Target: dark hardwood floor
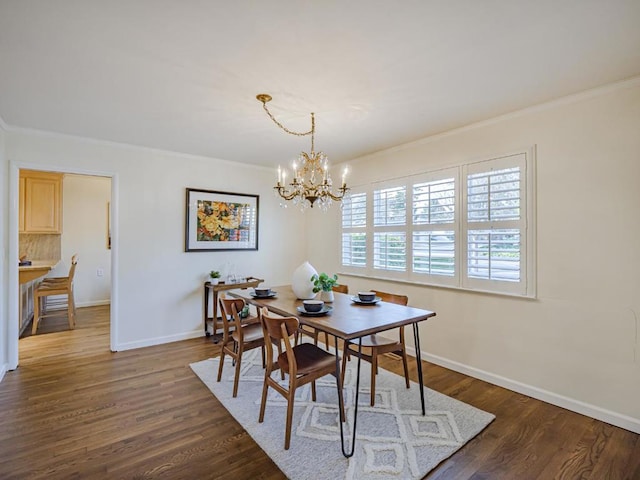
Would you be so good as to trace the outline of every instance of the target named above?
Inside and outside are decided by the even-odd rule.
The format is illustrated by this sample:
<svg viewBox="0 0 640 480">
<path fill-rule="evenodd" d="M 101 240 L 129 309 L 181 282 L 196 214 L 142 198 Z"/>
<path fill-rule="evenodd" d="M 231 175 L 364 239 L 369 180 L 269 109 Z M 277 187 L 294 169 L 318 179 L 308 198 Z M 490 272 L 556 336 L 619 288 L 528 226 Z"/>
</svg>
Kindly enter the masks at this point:
<svg viewBox="0 0 640 480">
<path fill-rule="evenodd" d="M 109 352 L 109 314 L 107 306 L 78 309 L 77 329 L 69 332 L 64 321 L 39 328 L 39 334 L 20 339 L 20 368 L 6 374 L 0 385 L 0 479 L 135 479 L 152 478 L 185 479 L 228 478 L 233 479 L 284 479 L 284 475 L 190 370 L 188 364 L 218 355 L 218 347 L 205 338 L 116 353 Z M 426 386 L 495 414 L 496 420 L 426 478 L 431 480 L 548 479 L 640 479 L 640 442 L 639 435 L 425 362 Z M 400 362 L 391 358 L 382 360 L 386 369 L 401 372 Z"/>
</svg>

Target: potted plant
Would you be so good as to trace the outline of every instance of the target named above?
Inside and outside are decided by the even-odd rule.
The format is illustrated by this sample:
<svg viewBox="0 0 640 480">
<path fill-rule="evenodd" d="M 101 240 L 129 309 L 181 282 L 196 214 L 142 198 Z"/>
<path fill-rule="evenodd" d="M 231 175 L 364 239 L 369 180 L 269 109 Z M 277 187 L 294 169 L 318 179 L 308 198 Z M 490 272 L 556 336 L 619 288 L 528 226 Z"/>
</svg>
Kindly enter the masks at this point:
<svg viewBox="0 0 640 480">
<path fill-rule="evenodd" d="M 333 302 L 334 299 L 333 290 L 332 291 L 333 286 L 337 284 L 338 277 L 335 273 L 332 277 L 323 272 L 323 273 L 313 275 L 310 280 L 312 281 L 314 286 L 312 291 L 315 293 L 321 292 L 321 299 L 326 302 Z"/>
<path fill-rule="evenodd" d="M 217 285 L 221 276 L 221 274 L 219 271 L 213 270 L 209 272 L 210 282 L 213 285 Z"/>
</svg>

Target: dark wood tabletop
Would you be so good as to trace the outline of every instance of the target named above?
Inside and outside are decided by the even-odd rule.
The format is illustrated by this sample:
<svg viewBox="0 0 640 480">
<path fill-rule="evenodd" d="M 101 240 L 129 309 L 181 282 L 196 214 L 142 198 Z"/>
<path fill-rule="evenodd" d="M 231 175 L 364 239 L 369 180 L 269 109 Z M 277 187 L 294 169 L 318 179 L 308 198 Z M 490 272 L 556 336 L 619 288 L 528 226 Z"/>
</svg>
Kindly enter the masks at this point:
<svg viewBox="0 0 640 480">
<path fill-rule="evenodd" d="M 252 295 L 253 290 L 233 290 L 227 293 L 232 296 L 243 299 L 257 307 L 266 307 L 271 311 L 284 316 L 295 316 L 303 324 L 345 340 L 349 340 L 395 328 L 400 326 L 413 324 L 435 316 L 435 312 L 381 301 L 370 305 L 359 304 L 352 301 L 353 295 L 334 292 L 334 302 L 325 304 L 332 307 L 332 312 L 322 316 L 312 316 L 299 313 L 297 308 L 302 306 L 302 300 L 297 299 L 289 285 L 272 287 L 273 291 L 278 292 L 274 298 L 257 298 Z"/>
</svg>

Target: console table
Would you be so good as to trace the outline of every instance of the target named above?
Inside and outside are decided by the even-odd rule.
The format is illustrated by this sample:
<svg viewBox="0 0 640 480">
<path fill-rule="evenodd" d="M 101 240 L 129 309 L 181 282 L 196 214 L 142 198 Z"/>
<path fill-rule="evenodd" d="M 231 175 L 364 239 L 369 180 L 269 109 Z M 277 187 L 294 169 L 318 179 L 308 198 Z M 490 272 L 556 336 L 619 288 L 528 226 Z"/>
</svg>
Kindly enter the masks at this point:
<svg viewBox="0 0 640 480">
<path fill-rule="evenodd" d="M 215 335 L 218 328 L 222 328 L 217 314 L 218 308 L 218 296 L 219 292 L 227 290 L 253 288 L 257 286 L 265 280 L 253 277 L 247 277 L 245 282 L 226 283 L 222 281 L 215 285 L 208 281 L 204 282 L 204 327 L 206 336 L 210 336 L 210 335 L 207 329 L 207 322 L 212 320 L 212 325 L 213 335 Z M 213 315 L 209 317 L 209 291 L 212 291 L 213 301 Z"/>
</svg>

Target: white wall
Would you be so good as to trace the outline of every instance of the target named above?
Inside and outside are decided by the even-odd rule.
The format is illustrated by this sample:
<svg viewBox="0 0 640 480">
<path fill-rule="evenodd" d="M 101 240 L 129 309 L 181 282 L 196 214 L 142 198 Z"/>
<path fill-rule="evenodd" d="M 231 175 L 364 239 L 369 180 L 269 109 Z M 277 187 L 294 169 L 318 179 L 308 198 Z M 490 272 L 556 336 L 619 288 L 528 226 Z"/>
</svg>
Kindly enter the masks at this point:
<svg viewBox="0 0 640 480">
<path fill-rule="evenodd" d="M 183 339 L 203 334 L 202 313 L 202 284 L 211 269 L 234 269 L 236 274 L 260 276 L 273 285 L 288 283 L 292 272 L 306 257 L 306 240 L 303 215 L 291 209 L 281 210 L 272 193 L 273 171 L 209 158 L 201 158 L 61 136 L 18 131 L 9 131 L 6 138 L 7 158 L 19 168 L 49 169 L 53 171 L 114 175 L 112 254 L 117 268 L 113 273 L 118 280 L 112 292 L 113 315 L 117 318 L 115 348 L 119 350 Z M 260 194 L 259 235 L 259 251 L 184 253 L 185 198 L 186 187 Z"/>
<path fill-rule="evenodd" d="M 537 146 L 537 300 L 530 300 L 389 282 L 374 279 L 340 276 L 352 291 L 371 288 L 408 294 L 411 305 L 437 311 L 437 316 L 421 326 L 422 350 L 439 363 L 640 432 L 640 347 L 639 342 L 640 284 L 640 80 L 627 83 L 454 132 L 388 150 L 351 162 L 352 183 L 367 183 L 374 180 L 397 177 L 479 159 L 533 145 Z M 330 239 L 309 237 L 312 264 L 327 272 L 339 272 L 339 237 Z M 339 213 L 325 217 L 315 215 L 319 231 L 339 230 Z"/>
<path fill-rule="evenodd" d="M 77 253 L 79 259 L 75 274 L 74 289 L 76 305 L 80 307 L 93 305 L 108 304 L 110 300 L 111 272 L 111 251 L 107 246 L 107 209 L 111 199 L 111 179 L 107 177 L 67 174 L 63 177 L 63 225 L 61 241 L 62 262 L 47 276 L 68 276 L 71 256 Z M 98 268 L 105 273 L 101 276 L 96 275 Z"/>
</svg>

